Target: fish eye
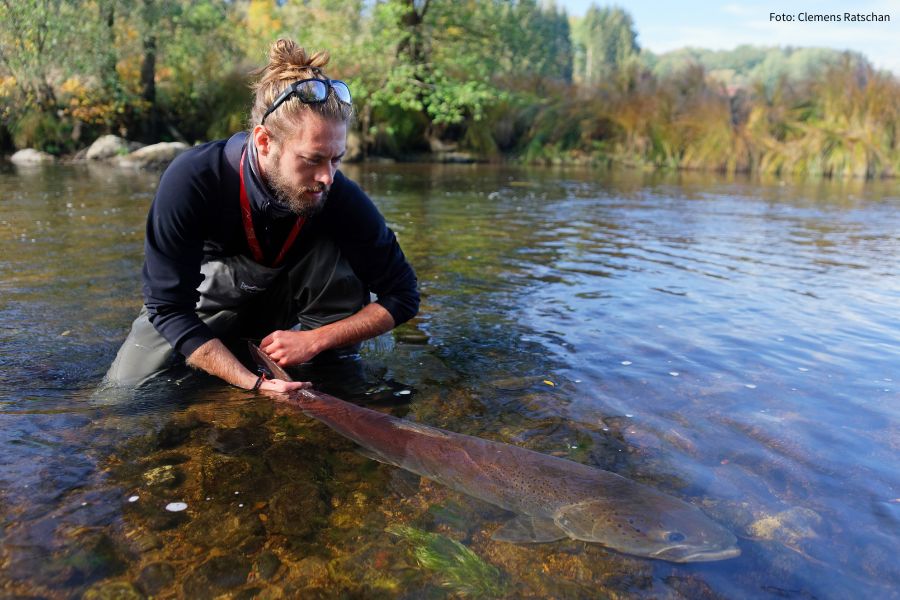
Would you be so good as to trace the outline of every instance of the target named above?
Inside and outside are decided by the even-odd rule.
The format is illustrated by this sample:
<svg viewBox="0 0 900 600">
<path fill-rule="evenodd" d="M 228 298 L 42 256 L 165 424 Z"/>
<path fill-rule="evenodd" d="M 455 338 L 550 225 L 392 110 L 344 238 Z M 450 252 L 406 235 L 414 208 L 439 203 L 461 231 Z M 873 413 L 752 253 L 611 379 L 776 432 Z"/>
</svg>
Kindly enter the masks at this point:
<svg viewBox="0 0 900 600">
<path fill-rule="evenodd" d="M 667 536 L 667 541 L 674 542 L 679 542 L 685 540 L 686 536 L 682 533 L 678 532 L 670 532 Z"/>
</svg>

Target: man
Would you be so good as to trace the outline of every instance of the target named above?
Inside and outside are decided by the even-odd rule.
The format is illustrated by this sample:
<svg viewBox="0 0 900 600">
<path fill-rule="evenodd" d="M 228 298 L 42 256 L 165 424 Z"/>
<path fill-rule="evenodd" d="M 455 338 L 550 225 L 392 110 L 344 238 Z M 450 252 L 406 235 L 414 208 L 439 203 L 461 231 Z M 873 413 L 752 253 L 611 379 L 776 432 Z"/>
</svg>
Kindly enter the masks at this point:
<svg viewBox="0 0 900 600">
<path fill-rule="evenodd" d="M 259 72 L 251 118 L 252 131 L 194 148 L 178 157 L 164 173 L 148 216 L 143 274 L 144 306 L 106 377 L 109 384 L 136 385 L 170 367 L 180 354 L 189 364 L 241 388 L 286 391 L 309 385 L 305 383 L 267 380 L 245 368 L 225 343 L 246 338 L 262 339 L 260 346 L 279 366 L 299 365 L 323 354 L 335 356 L 355 353 L 359 343 L 389 330 L 412 317 L 418 310 L 416 279 L 393 234 L 370 199 L 337 169 L 346 150 L 346 132 L 353 113 L 348 85 L 328 78 L 322 70 L 329 58 L 324 52 L 310 56 L 291 40 L 279 40 L 271 47 L 269 64 Z M 378 298 L 369 304 L 370 291 Z"/>
</svg>

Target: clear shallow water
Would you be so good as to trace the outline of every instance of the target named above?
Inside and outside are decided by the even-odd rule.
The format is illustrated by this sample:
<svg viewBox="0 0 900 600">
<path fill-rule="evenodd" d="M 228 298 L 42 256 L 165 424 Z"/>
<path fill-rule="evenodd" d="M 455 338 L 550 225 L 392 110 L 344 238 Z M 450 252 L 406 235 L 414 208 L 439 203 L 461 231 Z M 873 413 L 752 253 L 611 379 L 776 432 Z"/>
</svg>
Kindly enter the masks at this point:
<svg viewBox="0 0 900 600">
<path fill-rule="evenodd" d="M 511 443 L 618 472 L 694 503 L 738 535 L 742 557 L 719 563 L 676 565 L 616 554 L 580 541 L 520 547 L 491 542 L 489 535 L 506 518 L 502 511 L 357 455 L 350 443 L 287 408 L 196 376 L 154 385 L 123 406 L 98 407 L 92 393 L 138 309 L 143 221 L 158 175 L 66 167 L 0 172 L 0 570 L 0 591 L 62 597 L 124 587 L 147 594 L 289 597 L 293 594 L 442 597 L 442 574 L 416 565 L 412 543 L 384 530 L 399 523 L 460 540 L 492 568 L 501 583 L 478 592 L 513 597 L 860 597 L 896 597 L 900 578 L 900 460 L 898 267 L 900 185 L 896 182 L 754 182 L 693 175 L 651 177 L 634 174 L 483 167 L 387 166 L 348 170 L 378 202 L 420 276 L 423 306 L 414 322 L 370 344 L 354 372 L 307 372 L 326 389 L 344 397 L 383 405 L 412 397 L 393 413 L 443 428 Z M 187 511 L 168 514 L 164 505 L 186 501 Z"/>
</svg>

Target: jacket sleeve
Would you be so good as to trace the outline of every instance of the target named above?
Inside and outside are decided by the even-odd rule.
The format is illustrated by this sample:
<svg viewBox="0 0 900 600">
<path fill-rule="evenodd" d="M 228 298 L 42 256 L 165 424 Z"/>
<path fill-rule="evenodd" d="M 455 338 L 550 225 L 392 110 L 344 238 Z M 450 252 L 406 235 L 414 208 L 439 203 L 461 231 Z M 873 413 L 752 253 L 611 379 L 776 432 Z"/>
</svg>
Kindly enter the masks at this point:
<svg viewBox="0 0 900 600">
<path fill-rule="evenodd" d="M 407 261 L 393 232 L 386 224 L 384 218 L 371 200 L 355 183 L 339 173 L 332 190 L 337 199 L 328 209 L 328 226 L 355 273 L 377 297 L 376 302 L 384 307 L 391 315 L 397 326 L 413 317 L 418 311 L 420 299 L 415 272 Z"/>
<path fill-rule="evenodd" d="M 151 322 L 158 332 L 178 351 L 187 357 L 201 345 L 215 336 L 196 314 L 195 309 L 199 296 L 198 287 L 203 279 L 200 269 L 203 256 L 203 247 L 209 221 L 207 203 L 210 191 L 201 170 L 192 159 L 193 151 L 179 156 L 163 174 L 147 219 L 145 243 L 145 260 L 142 272 L 144 302 Z"/>
</svg>

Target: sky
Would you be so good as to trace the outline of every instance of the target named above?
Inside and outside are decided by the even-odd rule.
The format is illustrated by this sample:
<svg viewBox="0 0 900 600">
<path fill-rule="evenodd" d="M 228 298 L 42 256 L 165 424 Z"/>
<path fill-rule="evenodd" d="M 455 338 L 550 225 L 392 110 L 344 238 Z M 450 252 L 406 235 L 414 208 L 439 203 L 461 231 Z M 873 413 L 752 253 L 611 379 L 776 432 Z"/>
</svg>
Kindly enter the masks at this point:
<svg viewBox="0 0 900 600">
<path fill-rule="evenodd" d="M 556 0 L 557 6 L 564 7 L 571 16 L 582 16 L 592 3 L 602 6 L 618 5 L 628 11 L 634 20 L 640 46 L 658 54 L 687 46 L 711 49 L 731 49 L 742 44 L 769 46 L 817 47 L 855 50 L 864 54 L 878 68 L 889 69 L 900 76 L 900 0 L 823 0 L 787 0 L 763 2 L 704 2 L 693 0 L 666 2 L 643 0 L 612 2 L 600 0 Z M 821 14 L 868 13 L 888 14 L 892 21 L 883 23 L 865 22 L 800 22 L 802 12 Z M 771 12 L 794 16 L 794 22 L 769 20 Z"/>
</svg>

